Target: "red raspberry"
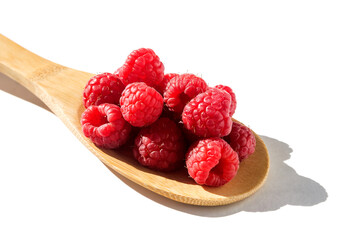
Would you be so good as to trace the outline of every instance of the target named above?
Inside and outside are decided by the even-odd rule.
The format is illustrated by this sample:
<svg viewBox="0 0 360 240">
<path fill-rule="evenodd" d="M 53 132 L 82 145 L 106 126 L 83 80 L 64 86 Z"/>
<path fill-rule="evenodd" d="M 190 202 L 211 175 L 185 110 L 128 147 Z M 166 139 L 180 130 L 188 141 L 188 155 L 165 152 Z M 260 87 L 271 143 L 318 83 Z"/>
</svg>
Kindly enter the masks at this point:
<svg viewBox="0 0 360 240">
<path fill-rule="evenodd" d="M 255 151 L 256 143 L 256 139 L 251 129 L 242 124 L 235 122 L 233 122 L 233 124 L 232 129 L 230 134 L 224 138 L 238 154 L 239 155 L 239 159 L 240 161 L 246 158 L 250 155 Z"/>
<path fill-rule="evenodd" d="M 175 77 L 171 79 L 167 85 L 166 91 L 164 93 L 164 101 L 170 110 L 176 112 L 181 113 L 185 105 L 192 99 L 200 93 L 205 92 L 208 87 L 206 83 L 203 79 L 198 77 L 193 74 L 182 74 Z"/>
<path fill-rule="evenodd" d="M 229 114 L 231 99 L 230 95 L 225 91 L 214 88 L 211 88 L 205 92 L 198 95 L 187 104 L 184 108 L 182 115 L 182 120 L 184 124 L 184 127 L 200 137 L 222 137 L 227 135 L 230 133 L 232 126 L 232 120 Z"/>
<path fill-rule="evenodd" d="M 139 162 L 142 165 L 155 170 L 166 171 L 171 171 L 183 166 L 185 153 L 183 136 L 179 128 L 176 123 L 167 118 L 160 118 L 153 124 L 142 129 L 135 140 L 135 147 L 133 151 L 134 156 Z"/>
<path fill-rule="evenodd" d="M 237 103 L 235 94 L 230 87 L 222 85 L 219 85 L 215 86 L 215 88 L 226 91 L 226 92 L 230 94 L 231 98 L 230 112 L 230 116 L 232 116 L 234 113 L 235 112 Z"/>
<path fill-rule="evenodd" d="M 163 99 L 159 92 L 158 92 L 153 88 L 148 86 L 142 82 L 130 83 L 132 84 L 127 85 L 121 96 L 120 101 L 121 111 L 125 120 L 135 127 L 141 127 L 149 125 L 156 121 L 162 113 L 163 105 Z"/>
<path fill-rule="evenodd" d="M 119 106 L 112 104 L 105 103 L 98 106 L 93 105 L 88 107 L 82 114 L 81 119 L 82 130 L 85 136 L 89 138 L 99 147 L 109 148 L 112 149 L 117 148 L 122 145 L 126 142 L 131 132 L 131 128 L 130 124 L 125 121 L 122 116 Z"/>
<path fill-rule="evenodd" d="M 239 162 L 237 153 L 233 150 L 229 144 L 220 138 L 209 138 L 195 142 L 189 149 L 186 155 L 186 164 L 189 174 L 198 184 L 202 185 L 215 186 L 219 186 L 223 185 L 231 180 L 236 174 L 238 170 L 239 166 Z"/>
<path fill-rule="evenodd" d="M 124 86 L 117 76 L 110 73 L 103 73 L 95 76 L 90 79 L 85 87 L 83 94 L 83 101 L 85 108 L 89 107 L 91 105 L 99 105 L 103 103 L 119 104 L 119 99 L 121 94 L 125 87 Z"/>
<path fill-rule="evenodd" d="M 135 50 L 131 52 L 124 64 L 113 74 L 117 75 L 125 86 L 130 83 L 137 82 L 145 82 L 148 86 L 154 87 L 158 85 L 162 82 L 164 75 L 164 66 L 162 62 L 161 62 L 159 58 L 152 49 L 140 48 L 142 49 Z"/>
<path fill-rule="evenodd" d="M 173 73 L 167 73 L 169 74 L 165 74 L 162 82 L 157 86 L 157 90 L 163 95 L 166 90 L 168 82 L 173 78 L 177 76 L 179 76 L 179 74 Z"/>
</svg>

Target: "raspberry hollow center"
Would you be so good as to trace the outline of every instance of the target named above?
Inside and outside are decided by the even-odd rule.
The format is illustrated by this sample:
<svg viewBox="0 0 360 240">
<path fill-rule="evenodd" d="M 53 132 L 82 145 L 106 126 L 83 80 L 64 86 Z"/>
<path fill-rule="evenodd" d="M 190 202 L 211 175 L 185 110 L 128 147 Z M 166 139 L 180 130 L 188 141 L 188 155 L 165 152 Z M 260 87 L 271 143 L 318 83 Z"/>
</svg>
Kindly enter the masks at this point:
<svg viewBox="0 0 360 240">
<path fill-rule="evenodd" d="M 191 100 L 191 97 L 186 94 L 183 92 L 179 95 L 179 98 L 181 102 L 181 104 L 182 102 L 184 106 L 183 107 Z"/>
<path fill-rule="evenodd" d="M 95 117 L 91 119 L 91 124 L 96 127 L 98 127 L 105 124 L 109 122 L 107 119 L 107 116 L 106 115 L 98 114 L 99 115 L 95 115 Z"/>
<path fill-rule="evenodd" d="M 219 163 L 213 167 L 210 171 L 209 175 L 214 175 L 219 176 L 219 177 L 223 175 L 223 167 L 220 165 L 222 165 L 221 162 L 222 164 L 221 158 L 219 162 Z"/>
<path fill-rule="evenodd" d="M 226 162 L 222 159 L 220 159 L 218 164 L 213 167 L 210 171 L 208 177 L 205 182 L 205 184 L 210 185 L 214 185 L 219 186 L 224 184 L 229 181 L 226 173 Z"/>
</svg>

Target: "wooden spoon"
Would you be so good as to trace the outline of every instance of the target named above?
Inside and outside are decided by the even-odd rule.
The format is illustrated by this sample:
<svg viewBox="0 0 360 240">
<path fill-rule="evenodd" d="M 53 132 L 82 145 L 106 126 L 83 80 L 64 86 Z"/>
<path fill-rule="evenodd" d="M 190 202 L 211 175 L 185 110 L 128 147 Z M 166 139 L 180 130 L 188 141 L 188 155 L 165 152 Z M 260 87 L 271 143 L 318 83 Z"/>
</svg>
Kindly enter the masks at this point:
<svg viewBox="0 0 360 240">
<path fill-rule="evenodd" d="M 181 202 L 195 205 L 212 206 L 229 204 L 243 199 L 251 195 L 263 185 L 269 169 L 269 156 L 265 145 L 259 136 L 255 134 L 257 143 L 256 150 L 250 157 L 242 162 L 235 178 L 223 186 L 215 188 L 197 185 L 189 176 L 185 168 L 181 170 L 171 173 L 156 172 L 141 166 L 131 155 L 128 148 L 118 151 L 101 149 L 97 147 L 82 134 L 80 119 L 81 114 L 84 110 L 82 99 L 83 88 L 87 82 L 94 74 L 84 72 L 65 67 L 42 58 L 32 53 L 0 34 L 0 71 L 15 80 L 28 89 L 43 101 L 63 122 L 77 138 L 111 170 L 152 191 L 168 198 Z"/>
</svg>

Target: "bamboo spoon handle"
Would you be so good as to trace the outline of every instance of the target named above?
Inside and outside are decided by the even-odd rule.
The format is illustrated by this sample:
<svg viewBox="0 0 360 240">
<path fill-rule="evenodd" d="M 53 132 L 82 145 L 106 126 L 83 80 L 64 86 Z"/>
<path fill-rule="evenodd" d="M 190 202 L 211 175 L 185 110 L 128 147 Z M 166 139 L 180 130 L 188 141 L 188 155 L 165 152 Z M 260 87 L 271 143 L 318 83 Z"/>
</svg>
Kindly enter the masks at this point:
<svg viewBox="0 0 360 240">
<path fill-rule="evenodd" d="M 41 78 L 40 76 L 47 72 L 56 70 L 62 67 L 31 52 L 15 43 L 4 36 L 0 34 L 0 72 L 1 72 L 10 77 L 27 88 L 35 94 L 38 90 L 36 86 L 37 81 Z"/>
<path fill-rule="evenodd" d="M 74 134 L 79 135 L 79 131 L 74 131 L 74 127 L 80 129 L 77 120 L 74 116 L 78 116 L 80 111 L 79 106 L 82 106 L 82 91 L 86 83 L 93 75 L 93 74 L 76 70 L 54 63 L 35 54 L 22 47 L 0 34 L 0 71 L 25 87 L 38 97 L 67 125 Z"/>
</svg>

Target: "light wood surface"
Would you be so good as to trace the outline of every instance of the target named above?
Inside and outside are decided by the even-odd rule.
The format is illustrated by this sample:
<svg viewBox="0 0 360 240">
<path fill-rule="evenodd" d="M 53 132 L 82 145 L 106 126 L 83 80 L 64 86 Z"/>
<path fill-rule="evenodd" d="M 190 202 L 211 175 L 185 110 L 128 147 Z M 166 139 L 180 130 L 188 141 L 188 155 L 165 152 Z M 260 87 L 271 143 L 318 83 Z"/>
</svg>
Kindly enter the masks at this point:
<svg viewBox="0 0 360 240">
<path fill-rule="evenodd" d="M 172 173 L 163 173 L 150 170 L 139 165 L 126 147 L 119 151 L 99 149 L 93 143 L 83 136 L 80 123 L 80 117 L 84 109 L 82 102 L 82 94 L 84 86 L 93 74 L 65 67 L 40 57 L 18 45 L 0 34 L 0 71 L 21 84 L 32 92 L 42 100 L 64 123 L 77 138 L 108 167 L 115 173 L 119 174 L 144 187 L 165 197 L 181 202 L 194 205 L 213 206 L 229 204 L 243 199 L 251 195 L 263 185 L 269 169 L 269 156 L 265 145 L 259 136 L 255 134 L 257 143 L 256 150 L 249 158 L 242 162 L 235 178 L 223 186 L 215 188 L 197 185 L 188 175 L 185 168 Z"/>
</svg>

